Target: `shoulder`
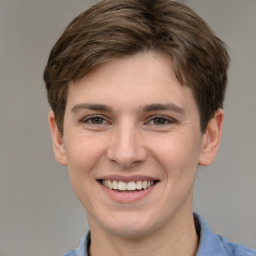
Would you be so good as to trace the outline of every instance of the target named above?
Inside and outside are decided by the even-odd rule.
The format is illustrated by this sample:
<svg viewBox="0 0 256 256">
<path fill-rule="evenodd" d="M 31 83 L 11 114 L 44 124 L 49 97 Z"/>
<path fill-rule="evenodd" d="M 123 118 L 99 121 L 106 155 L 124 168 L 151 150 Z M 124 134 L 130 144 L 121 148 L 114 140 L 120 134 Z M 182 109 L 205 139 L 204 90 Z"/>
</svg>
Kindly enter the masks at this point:
<svg viewBox="0 0 256 256">
<path fill-rule="evenodd" d="M 219 241 L 219 244 L 225 253 L 225 255 L 230 256 L 256 256 L 256 250 L 251 248 L 249 248 L 243 245 L 235 243 L 233 243 L 229 241 L 225 238 L 219 235 L 216 235 Z"/>
<path fill-rule="evenodd" d="M 75 249 L 73 250 L 72 250 L 64 254 L 63 256 L 79 256 L 78 251 L 79 250 Z"/>
<path fill-rule="evenodd" d="M 233 243 L 229 241 L 225 238 L 212 232 L 207 224 L 202 217 L 201 218 L 198 214 L 194 213 L 195 224 L 197 231 L 200 236 L 200 241 L 197 256 L 252 256 L 256 256 L 256 250 L 254 249 L 249 248 L 240 244 Z"/>
<path fill-rule="evenodd" d="M 90 235 L 90 231 L 89 231 L 85 233 L 80 242 L 80 243 L 79 247 L 68 252 L 63 255 L 64 256 L 88 256 L 88 249 L 90 245 L 91 239 Z"/>
</svg>

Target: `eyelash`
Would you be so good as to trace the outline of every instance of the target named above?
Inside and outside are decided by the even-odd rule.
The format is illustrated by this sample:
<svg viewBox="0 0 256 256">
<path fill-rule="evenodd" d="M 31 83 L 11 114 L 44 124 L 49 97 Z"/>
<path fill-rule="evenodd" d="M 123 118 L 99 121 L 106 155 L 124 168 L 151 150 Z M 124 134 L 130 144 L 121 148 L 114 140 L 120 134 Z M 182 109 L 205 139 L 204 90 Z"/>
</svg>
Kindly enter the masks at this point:
<svg viewBox="0 0 256 256">
<path fill-rule="evenodd" d="M 162 126 L 172 124 L 177 123 L 176 120 L 173 119 L 165 116 L 152 116 L 154 117 L 150 117 L 149 121 L 146 122 L 151 125 Z M 156 121 L 157 119 L 163 121 L 164 123 L 157 124 L 153 121 Z M 150 124 L 151 121 L 152 123 L 152 121 L 155 123 Z"/>
<path fill-rule="evenodd" d="M 90 125 L 104 125 L 109 123 L 105 118 L 101 116 L 96 115 L 94 116 L 90 116 L 82 119 L 81 122 L 86 124 L 86 123 Z M 98 119 L 99 120 L 100 118 L 101 122 L 99 124 L 96 120 Z M 92 121 L 96 121 L 95 123 Z"/>
<path fill-rule="evenodd" d="M 147 122 L 144 123 L 146 124 L 160 126 L 168 125 L 171 124 L 176 123 L 176 120 L 173 119 L 168 117 L 162 116 L 152 116 L 154 117 L 150 117 Z M 110 124 L 110 122 L 105 119 L 107 118 L 97 115 L 93 116 L 90 116 L 82 119 L 81 122 L 86 124 L 93 125 L 101 125 Z M 159 123 L 156 123 L 157 120 L 162 122 Z M 152 122 L 154 123 L 151 123 Z"/>
</svg>

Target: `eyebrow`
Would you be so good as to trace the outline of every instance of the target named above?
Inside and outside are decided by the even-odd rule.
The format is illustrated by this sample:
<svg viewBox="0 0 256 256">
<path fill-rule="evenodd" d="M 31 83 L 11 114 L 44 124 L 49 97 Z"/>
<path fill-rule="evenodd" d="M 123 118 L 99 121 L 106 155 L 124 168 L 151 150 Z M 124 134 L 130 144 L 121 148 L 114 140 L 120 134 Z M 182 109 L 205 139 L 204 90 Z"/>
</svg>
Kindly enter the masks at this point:
<svg viewBox="0 0 256 256">
<path fill-rule="evenodd" d="M 165 111 L 172 111 L 176 112 L 180 114 L 184 114 L 185 113 L 185 109 L 175 104 L 171 103 L 166 103 L 168 104 L 152 104 L 144 106 L 142 109 L 143 112 L 149 112 L 162 110 Z"/>
<path fill-rule="evenodd" d="M 72 107 L 71 112 L 77 112 L 81 110 L 86 109 L 97 111 L 111 112 L 112 110 L 109 106 L 101 104 L 94 104 L 84 103 L 80 103 L 82 104 L 78 104 Z"/>
<path fill-rule="evenodd" d="M 184 114 L 185 113 L 185 109 L 173 103 L 169 103 L 165 104 L 152 104 L 146 105 L 141 108 L 142 112 L 147 112 L 160 111 L 172 111 L 176 112 L 180 114 Z M 87 109 L 95 111 L 97 111 L 112 112 L 112 108 L 109 106 L 102 104 L 94 104 L 86 103 L 82 103 L 80 104 L 76 104 L 76 105 L 72 107 L 71 112 L 79 112 L 80 110 Z"/>
</svg>

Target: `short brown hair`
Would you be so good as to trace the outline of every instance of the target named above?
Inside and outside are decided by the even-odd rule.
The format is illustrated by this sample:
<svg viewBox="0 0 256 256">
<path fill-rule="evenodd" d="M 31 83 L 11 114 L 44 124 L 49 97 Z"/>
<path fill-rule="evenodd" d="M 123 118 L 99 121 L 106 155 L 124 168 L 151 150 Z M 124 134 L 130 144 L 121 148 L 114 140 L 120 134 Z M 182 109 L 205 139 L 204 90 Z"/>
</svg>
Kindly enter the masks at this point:
<svg viewBox="0 0 256 256">
<path fill-rule="evenodd" d="M 227 71 L 229 64 L 229 57 L 224 43 L 218 38 L 214 34 L 205 22 L 187 6 L 171 0 L 103 0 L 81 14 L 70 23 L 51 51 L 44 73 L 44 80 L 46 84 L 49 102 L 54 113 L 59 130 L 63 134 L 63 123 L 69 82 L 80 79 L 97 66 L 111 59 L 151 50 L 164 52 L 172 58 L 174 65 L 174 71 L 177 78 L 180 83 L 191 88 L 199 109 L 201 129 L 203 133 L 208 123 L 218 108 L 223 108 L 223 104 L 227 79 Z"/>
</svg>

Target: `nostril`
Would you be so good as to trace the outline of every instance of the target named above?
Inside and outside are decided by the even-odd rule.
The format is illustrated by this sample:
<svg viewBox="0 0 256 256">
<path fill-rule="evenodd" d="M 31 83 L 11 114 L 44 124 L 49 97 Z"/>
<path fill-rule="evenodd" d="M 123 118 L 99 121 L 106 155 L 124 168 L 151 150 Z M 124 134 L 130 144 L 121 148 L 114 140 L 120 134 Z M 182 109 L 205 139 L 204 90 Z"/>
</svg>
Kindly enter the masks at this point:
<svg viewBox="0 0 256 256">
<path fill-rule="evenodd" d="M 145 161 L 146 157 L 147 159 L 147 154 L 145 150 L 143 149 L 138 150 L 126 149 L 120 149 L 116 148 L 118 149 L 112 149 L 108 150 L 107 155 L 108 160 L 118 165 L 122 168 L 124 169 L 128 169 L 138 165 Z"/>
<path fill-rule="evenodd" d="M 123 120 L 116 128 L 114 135 L 113 133 L 112 141 L 108 148 L 106 153 L 108 159 L 112 162 L 114 162 L 119 165 L 123 168 L 129 168 L 134 166 L 142 162 L 146 159 L 147 154 L 145 149 L 142 144 L 138 133 L 134 124 L 130 119 Z"/>
</svg>

